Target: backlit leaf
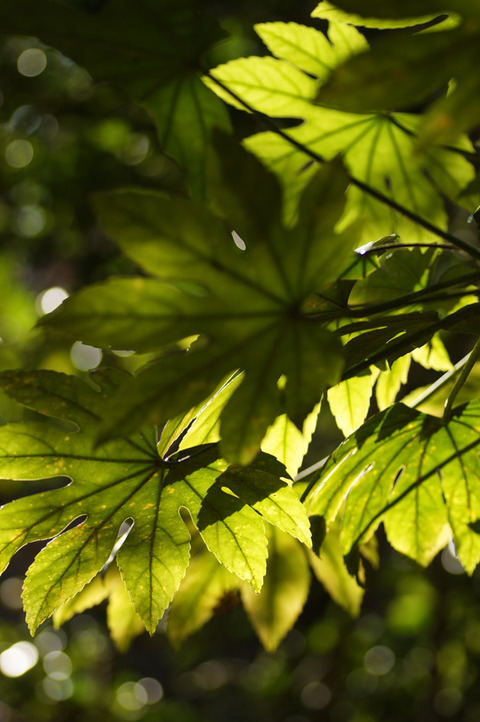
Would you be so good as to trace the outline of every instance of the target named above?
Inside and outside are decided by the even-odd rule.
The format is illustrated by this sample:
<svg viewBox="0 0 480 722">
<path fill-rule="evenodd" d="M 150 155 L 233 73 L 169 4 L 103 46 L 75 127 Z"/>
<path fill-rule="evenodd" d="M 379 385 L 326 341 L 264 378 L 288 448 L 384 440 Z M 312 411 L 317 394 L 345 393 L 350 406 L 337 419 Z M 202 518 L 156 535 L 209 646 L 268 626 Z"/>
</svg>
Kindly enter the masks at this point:
<svg viewBox="0 0 480 722">
<path fill-rule="evenodd" d="M 344 561 L 337 531 L 333 530 L 326 534 L 318 556 L 313 552 L 308 553 L 309 562 L 315 575 L 325 588 L 334 601 L 341 606 L 354 617 L 359 614 L 364 592 L 362 588 L 348 571 Z"/>
<path fill-rule="evenodd" d="M 119 402 L 106 411 L 102 438 L 130 432 L 147 422 L 163 423 L 204 401 L 228 375 L 241 368 L 245 373 L 223 410 L 221 423 L 222 453 L 232 462 L 247 464 L 254 458 L 268 428 L 282 411 L 301 429 L 304 421 L 320 399 L 326 386 L 338 382 L 342 366 L 341 347 L 331 333 L 301 305 L 315 290 L 335 277 L 356 243 L 353 237 L 337 236 L 334 227 L 342 213 L 347 179 L 341 165 L 335 162 L 321 169 L 306 189 L 301 199 L 298 224 L 288 230 L 281 225 L 278 208 L 260 208 L 258 187 L 255 194 L 233 199 L 237 180 L 226 175 L 220 200 L 225 199 L 224 210 L 230 211 L 247 247 L 240 251 L 222 222 L 191 200 L 167 198 L 159 194 L 127 191 L 105 196 L 99 202 L 101 220 L 129 257 L 157 278 L 118 278 L 86 289 L 67 299 L 57 311 L 41 319 L 41 323 L 63 331 L 90 344 L 161 352 L 166 344 L 199 334 L 203 338 L 185 353 L 169 355 L 142 371 L 135 382 L 118 394 Z M 257 163 L 256 171 L 259 187 L 278 189 L 275 182 Z M 238 173 L 242 174 L 241 164 L 252 165 L 248 154 L 240 155 Z M 281 392 L 276 383 L 282 375 L 287 379 Z"/>
<path fill-rule="evenodd" d="M 201 447 L 189 455 L 184 452 L 180 460 L 165 462 L 158 454 L 154 430 L 96 447 L 95 440 L 100 411 L 124 375 L 111 371 L 99 371 L 93 377 L 96 389 L 73 377 L 46 371 L 37 373 L 4 372 L 1 384 L 7 393 L 36 411 L 73 420 L 80 430 L 71 430 L 39 422 L 28 422 L 3 427 L 0 431 L 0 470 L 4 478 L 28 479 L 65 476 L 73 480 L 65 487 L 31 495 L 8 504 L 0 511 L 0 545 L 3 570 L 16 550 L 33 540 L 52 539 L 39 553 L 27 574 L 24 596 L 28 622 L 32 630 L 55 610 L 79 592 L 104 566 L 113 550 L 120 528 L 125 521 L 133 520 L 133 526 L 115 556 L 128 592 L 147 629 L 152 632 L 183 577 L 189 560 L 190 534 L 179 514 L 180 508 L 187 511 L 209 549 L 233 572 L 259 590 L 265 572 L 266 542 L 261 514 L 309 544 L 309 528 L 303 507 L 285 482 L 279 479 L 282 467 L 270 457 L 259 456 L 258 474 L 232 467 L 220 459 L 216 445 Z M 244 497 L 255 506 L 250 508 Z"/>
<path fill-rule="evenodd" d="M 323 468 L 319 480 L 311 488 L 307 502 L 308 513 L 325 516 L 328 522 L 340 513 L 342 549 L 345 554 L 362 540 L 369 538 L 379 523 L 383 520 L 389 541 L 395 548 L 425 566 L 445 544 L 452 533 L 458 554 L 465 568 L 471 573 L 480 559 L 480 542 L 469 526 L 480 516 L 479 455 L 480 405 L 476 401 L 456 409 L 449 423 L 398 404 L 374 416 L 343 443 Z"/>
<path fill-rule="evenodd" d="M 247 613 L 257 634 L 268 651 L 274 650 L 294 624 L 302 610 L 308 595 L 310 580 L 308 564 L 304 549 L 294 540 L 282 533 L 274 530 L 270 536 L 269 547 L 269 558 L 265 582 L 259 594 L 254 594 L 246 587 L 242 587 L 242 600 Z"/>
</svg>

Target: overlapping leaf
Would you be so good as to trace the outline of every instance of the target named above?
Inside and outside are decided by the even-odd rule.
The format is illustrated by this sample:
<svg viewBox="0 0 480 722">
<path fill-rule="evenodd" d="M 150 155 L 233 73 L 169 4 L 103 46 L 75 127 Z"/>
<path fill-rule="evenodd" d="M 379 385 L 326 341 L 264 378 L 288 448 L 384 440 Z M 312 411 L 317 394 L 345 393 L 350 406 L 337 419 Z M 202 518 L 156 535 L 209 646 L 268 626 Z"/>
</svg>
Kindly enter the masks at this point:
<svg viewBox="0 0 480 722">
<path fill-rule="evenodd" d="M 213 127 L 228 128 L 229 123 L 225 108 L 200 82 L 198 67 L 200 58 L 207 49 L 224 35 L 213 18 L 199 14 L 193 0 L 109 0 L 95 13 L 79 12 L 66 3 L 45 0 L 40 4 L 34 0 L 20 0 L 14 3 L 2 3 L 0 10 L 0 33 L 37 36 L 44 42 L 52 45 L 89 71 L 95 80 L 108 81 L 126 90 L 134 100 L 146 106 L 153 116 L 158 126 L 160 140 L 166 153 L 174 157 L 188 173 L 192 189 L 198 195 L 203 195 L 205 160 Z"/>
<path fill-rule="evenodd" d="M 321 285 L 334 279 L 357 241 L 350 234 L 340 235 L 333 229 L 343 211 L 347 179 L 340 163 L 325 166 L 314 178 L 302 197 L 299 222 L 294 228 L 285 229 L 280 222 L 278 205 L 264 204 L 266 199 L 280 196 L 275 180 L 247 155 L 232 156 L 236 164 L 235 175 L 224 172 L 222 188 L 218 196 L 223 212 L 248 245 L 244 252 L 235 245 L 225 223 L 191 201 L 167 198 L 159 194 L 128 191 L 106 195 L 98 204 L 100 219 L 128 256 L 157 278 L 127 278 L 114 280 L 89 288 L 68 299 L 59 310 L 43 321 L 93 345 L 161 351 L 166 344 L 200 333 L 202 338 L 186 353 L 167 356 L 141 373 L 134 386 L 119 394 L 119 403 L 107 415 L 104 431 L 105 436 L 128 432 L 149 420 L 162 423 L 203 401 L 228 374 L 240 368 L 246 372 L 222 412 L 221 431 L 223 453 L 229 460 L 249 464 L 259 449 L 262 438 L 279 413 L 285 412 L 300 429 L 327 386 L 339 380 L 342 362 L 341 349 L 335 337 L 301 307 L 305 299 Z M 248 178 L 249 191 L 236 194 L 237 185 Z M 283 374 L 287 383 L 279 390 L 278 381 Z"/>
<path fill-rule="evenodd" d="M 327 521 L 339 517 L 343 552 L 348 553 L 352 547 L 370 536 L 383 520 L 389 541 L 397 549 L 422 564 L 427 564 L 446 543 L 452 534 L 458 554 L 465 568 L 471 573 L 480 559 L 480 537 L 470 527 L 480 516 L 480 403 L 473 402 L 457 409 L 448 423 L 398 404 L 374 416 L 344 442 L 332 456 L 308 494 L 307 505 L 310 514 L 326 516 Z"/>
<path fill-rule="evenodd" d="M 416 135 L 422 119 L 414 115 L 385 113 L 357 115 L 327 107 L 316 107 L 311 103 L 314 84 L 311 75 L 316 74 L 320 81 L 325 79 L 325 70 L 336 66 L 347 57 L 365 49 L 364 37 L 353 27 L 331 23 L 329 31 L 330 43 L 320 31 L 291 24 L 271 23 L 256 29 L 278 58 L 251 58 L 232 61 L 215 69 L 212 74 L 252 108 L 273 117 L 300 117 L 306 122 L 285 132 L 289 138 L 270 131 L 250 137 L 245 143 L 281 181 L 285 192 L 286 218 L 290 221 L 295 217 L 298 195 L 317 168 L 310 154 L 329 160 L 339 153 L 343 154 L 347 167 L 353 176 L 413 212 L 442 228 L 446 228 L 447 219 L 442 192 L 454 200 L 474 176 L 473 166 L 458 152 L 434 147 L 421 156 L 415 155 Z M 395 232 L 408 242 L 432 240 L 431 234 L 420 226 L 389 208 L 382 202 L 352 185 L 348 192 L 348 210 L 345 222 L 358 217 L 362 219 L 362 240 L 368 242 Z M 241 108 L 239 101 L 210 81 L 206 82 L 227 101 Z M 460 149 L 473 150 L 468 140 L 464 138 L 457 141 Z M 372 84 L 364 82 L 359 86 L 362 99 Z M 310 56 L 320 51 L 320 67 L 316 67 Z M 363 53 L 360 57 L 369 57 L 369 53 Z M 384 67 L 378 60 L 377 67 Z"/>
<path fill-rule="evenodd" d="M 95 388 L 77 379 L 52 372 L 5 372 L 1 378 L 2 387 L 10 395 L 34 410 L 74 422 L 76 429 L 39 422 L 28 422 L 3 427 L 0 431 L 0 474 L 5 478 L 31 480 L 66 476 L 73 481 L 64 487 L 24 497 L 4 506 L 0 513 L 0 550 L 3 570 L 16 550 L 32 541 L 52 539 L 37 556 L 27 575 L 23 597 L 31 630 L 80 590 L 100 571 L 110 557 L 123 522 L 130 520 L 134 525 L 116 555 L 125 585 L 139 615 L 152 633 L 183 577 L 189 560 L 190 534 L 178 511 L 185 508 L 208 547 L 225 566 L 259 590 L 265 571 L 267 546 L 262 517 L 309 543 L 308 523 L 301 504 L 285 482 L 280 480 L 281 466 L 272 457 L 261 455 L 253 468 L 230 467 L 220 458 L 216 445 L 198 448 L 178 461 L 164 462 L 158 454 L 154 429 L 96 448 L 95 438 L 101 410 L 121 380 L 116 372 L 100 371 L 94 375 Z"/>
<path fill-rule="evenodd" d="M 302 610 L 307 598 L 310 584 L 310 574 L 305 550 L 294 540 L 280 532 L 272 531 L 269 542 L 269 559 L 265 584 L 259 594 L 251 593 L 248 588 L 242 586 L 242 600 L 250 620 L 267 651 L 273 651 L 295 623 Z"/>
<path fill-rule="evenodd" d="M 418 15 L 414 14 L 410 17 L 405 17 L 401 8 L 397 9 L 401 12 L 395 13 L 391 16 L 384 6 L 380 7 L 381 17 L 369 17 L 364 3 L 358 3 L 359 7 L 354 12 L 342 10 L 338 7 L 339 3 L 335 4 L 328 2 L 328 0 L 322 0 L 317 6 L 312 13 L 312 17 L 318 17 L 332 22 L 343 22 L 360 27 L 371 27 L 379 29 L 386 29 L 401 28 L 418 25 L 429 22 L 438 15 L 438 10 L 426 15 Z M 418 2 L 416 6 L 411 6 L 412 12 L 416 13 L 418 9 Z"/>
<path fill-rule="evenodd" d="M 349 61 L 330 78 L 320 95 L 319 101 L 344 110 L 359 112 L 375 110 L 405 109 L 421 102 L 430 101 L 453 77 L 454 81 L 448 94 L 435 101 L 426 114 L 419 131 L 419 144 L 423 146 L 427 144 L 456 141 L 461 133 L 478 125 L 479 100 L 479 83 L 477 75 L 470 70 L 477 63 L 479 38 L 478 26 L 479 12 L 475 4 L 460 0 L 445 7 L 435 2 L 423 3 L 422 10 L 430 10 L 442 19 L 445 10 L 456 15 L 435 27 L 438 32 L 411 36 L 382 37 L 373 44 L 371 51 Z M 396 4 L 364 3 L 349 0 L 337 3 L 339 8 L 331 7 L 329 3 L 320 3 L 315 13 L 323 17 L 337 17 L 357 25 L 369 25 L 380 28 L 397 27 L 411 23 L 408 17 L 409 12 L 418 9 L 418 5 L 407 3 Z M 378 11 L 377 19 L 368 19 L 369 11 Z M 399 82 L 391 82 L 392 78 L 398 78 Z"/>
</svg>

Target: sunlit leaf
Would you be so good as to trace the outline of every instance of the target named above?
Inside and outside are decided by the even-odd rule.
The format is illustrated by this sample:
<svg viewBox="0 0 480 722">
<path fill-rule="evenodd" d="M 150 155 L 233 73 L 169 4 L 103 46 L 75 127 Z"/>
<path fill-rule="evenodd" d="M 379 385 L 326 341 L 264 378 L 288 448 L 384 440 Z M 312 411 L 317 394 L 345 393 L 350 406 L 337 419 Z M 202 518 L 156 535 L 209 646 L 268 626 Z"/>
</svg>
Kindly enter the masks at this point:
<svg viewBox="0 0 480 722">
<path fill-rule="evenodd" d="M 24 597 L 28 623 L 33 631 L 44 619 L 80 591 L 101 569 L 109 558 L 123 522 L 133 519 L 134 525 L 116 556 L 128 592 L 147 629 L 152 632 L 183 577 L 189 560 L 190 535 L 178 512 L 182 508 L 187 510 L 209 549 L 232 571 L 259 590 L 265 572 L 266 542 L 261 515 L 309 544 L 309 528 L 303 507 L 285 482 L 271 475 L 269 469 L 279 472 L 282 467 L 270 457 L 259 456 L 258 474 L 232 467 L 220 460 L 216 445 L 202 447 L 178 461 L 164 462 L 158 454 L 154 430 L 96 448 L 95 439 L 100 411 L 121 380 L 118 372 L 99 371 L 94 376 L 96 389 L 77 379 L 52 372 L 23 373 L 14 372 L 2 374 L 2 386 L 7 393 L 36 411 L 72 420 L 81 431 L 35 422 L 6 426 L 0 431 L 1 443 L 0 467 L 3 477 L 15 479 L 39 479 L 58 476 L 71 478 L 72 482 L 62 488 L 31 495 L 6 505 L 0 512 L 0 539 L 3 570 L 17 549 L 34 540 L 52 539 L 39 553 L 27 574 Z M 255 508 L 249 507 L 243 498 L 247 496 Z"/>
<path fill-rule="evenodd" d="M 318 557 L 314 552 L 309 552 L 308 556 L 310 564 L 315 575 L 335 601 L 353 616 L 358 616 L 365 591 L 347 570 L 343 557 L 340 543 L 337 532 L 333 530 L 325 535 Z"/>
<path fill-rule="evenodd" d="M 347 436 L 362 424 L 366 417 L 370 406 L 370 400 L 375 377 L 372 373 L 348 379 L 330 388 L 327 393 L 329 405 L 338 427 Z"/>
<path fill-rule="evenodd" d="M 375 395 L 378 407 L 380 411 L 384 410 L 394 403 L 402 385 L 406 384 L 411 363 L 411 355 L 406 355 L 394 361 L 390 368 L 382 372 L 377 379 L 375 390 Z"/>
<path fill-rule="evenodd" d="M 265 648 L 269 651 L 276 649 L 280 642 L 296 621 L 303 608 L 308 595 L 310 580 L 308 564 L 305 551 L 297 542 L 281 532 L 272 531 L 269 544 L 269 558 L 264 586 L 259 594 L 254 594 L 247 587 L 242 587 L 242 601 L 254 628 Z"/>
<path fill-rule="evenodd" d="M 462 407 L 458 407 L 448 423 L 398 404 L 374 416 L 346 440 L 323 468 L 319 480 L 310 490 L 307 506 L 309 513 L 325 516 L 329 521 L 341 513 L 341 536 L 343 553 L 348 553 L 353 546 L 371 535 L 379 523 L 383 520 L 389 541 L 395 548 L 425 566 L 447 542 L 450 534 L 454 537 L 456 548 L 463 565 L 471 573 L 480 559 L 480 541 L 468 526 L 480 516 L 480 488 L 478 483 L 480 467 L 478 452 L 480 407 L 477 401 Z"/>
<path fill-rule="evenodd" d="M 428 22 L 437 16 L 439 12 L 426 15 L 407 17 L 384 17 L 384 7 L 381 8 L 381 17 L 368 17 L 362 14 L 356 14 L 356 12 L 347 12 L 338 8 L 335 4 L 331 3 L 326 0 L 322 0 L 312 12 L 312 16 L 321 18 L 331 22 L 351 24 L 355 26 L 382 29 L 387 29 L 400 28 L 417 25 Z M 418 3 L 417 7 L 411 9 L 418 10 Z"/>
<path fill-rule="evenodd" d="M 40 321 L 93 345 L 162 351 L 165 344 L 201 333 L 206 342 L 194 345 L 187 353 L 167 356 L 141 373 L 126 393 L 120 391 L 118 404 L 107 411 L 102 438 L 131 432 L 146 422 L 164 423 L 205 400 L 227 375 L 241 368 L 245 373 L 221 414 L 222 453 L 233 462 L 248 464 L 253 459 L 268 428 L 283 410 L 300 429 L 327 386 L 339 380 L 342 364 L 341 348 L 333 335 L 300 304 L 317 288 L 335 277 L 355 243 L 354 238 L 339 238 L 333 229 L 342 212 L 347 179 L 340 163 L 333 163 L 322 168 L 307 187 L 301 199 L 299 221 L 292 229 L 282 227 L 277 209 L 259 208 L 257 196 L 229 200 L 229 185 L 234 191 L 236 180 L 225 176 L 223 196 L 235 219 L 242 213 L 235 225 L 248 245 L 245 251 L 238 249 L 223 223 L 191 200 L 167 198 L 159 194 L 127 191 L 105 196 L 99 203 L 101 220 L 129 257 L 158 278 L 120 278 L 86 289 L 66 300 L 58 310 Z M 256 169 L 259 186 L 277 188 L 274 179 L 260 167 Z M 258 238 L 259 228 L 253 230 L 250 241 L 248 215 L 255 219 L 261 215 L 265 234 Z M 287 378 L 281 393 L 277 383 L 281 375 Z M 251 164 L 247 154 L 240 156 L 240 163 Z"/>
</svg>

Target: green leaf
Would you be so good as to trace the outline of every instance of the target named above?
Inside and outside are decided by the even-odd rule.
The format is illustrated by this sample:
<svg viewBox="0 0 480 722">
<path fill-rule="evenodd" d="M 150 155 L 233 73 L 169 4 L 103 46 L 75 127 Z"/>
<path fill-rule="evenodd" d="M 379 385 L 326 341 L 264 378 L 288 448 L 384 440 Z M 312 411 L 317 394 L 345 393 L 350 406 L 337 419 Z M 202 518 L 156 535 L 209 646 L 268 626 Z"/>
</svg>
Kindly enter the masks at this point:
<svg viewBox="0 0 480 722">
<path fill-rule="evenodd" d="M 28 625 L 33 630 L 48 616 L 80 591 L 102 568 L 109 558 L 123 522 L 133 520 L 133 527 L 116 555 L 123 579 L 137 611 L 149 631 L 153 631 L 184 575 L 189 559 L 190 535 L 179 514 L 181 507 L 187 510 L 207 546 L 227 568 L 259 589 L 265 572 L 266 542 L 261 514 L 308 542 L 308 521 L 302 506 L 287 484 L 271 476 L 269 469 L 281 473 L 281 465 L 272 466 L 269 457 L 260 456 L 257 475 L 251 470 L 229 469 L 228 464 L 220 459 L 216 446 L 201 447 L 189 455 L 184 452 L 181 460 L 165 462 L 158 455 L 154 430 L 105 444 L 100 450 L 95 445 L 100 410 L 121 381 L 123 373 L 99 370 L 93 377 L 96 388 L 72 377 L 45 371 L 36 373 L 4 372 L 1 378 L 3 388 L 11 396 L 39 412 L 58 415 L 75 422 L 80 432 L 34 421 L 3 427 L 0 432 L 0 472 L 5 479 L 37 479 L 68 476 L 73 481 L 62 488 L 30 495 L 6 505 L 0 512 L 0 546 L 3 570 L 15 552 L 30 541 L 52 539 L 40 552 L 27 573 L 24 596 Z M 252 501 L 254 509 L 234 494 L 243 478 L 248 488 L 240 493 Z"/>
<path fill-rule="evenodd" d="M 228 129 L 229 123 L 225 108 L 205 88 L 200 80 L 200 59 L 204 52 L 224 35 L 214 19 L 198 13 L 193 0 L 143 0 L 139 5 L 127 0 L 113 0 L 103 4 L 97 13 L 80 12 L 64 3 L 44 0 L 41 6 L 33 0 L 20 0 L 14 4 L 3 4 L 0 10 L 0 32 L 7 34 L 37 36 L 45 43 L 50 44 L 87 69 L 96 81 L 108 81 L 126 90 L 134 100 L 144 105 L 151 113 L 158 126 L 160 139 L 165 152 L 173 156 L 187 171 L 192 189 L 198 195 L 203 195 L 205 162 L 213 127 Z"/>
<path fill-rule="evenodd" d="M 350 378 L 330 388 L 327 393 L 329 405 L 338 427 L 347 436 L 362 424 L 366 417 L 370 406 L 370 400 L 375 377 L 372 373 L 366 375 Z"/>
<path fill-rule="evenodd" d="M 321 404 L 318 404 L 306 419 L 301 432 L 294 423 L 289 420 L 287 415 L 283 414 L 276 419 L 274 423 L 269 429 L 266 436 L 262 442 L 261 447 L 263 451 L 272 455 L 280 461 L 284 466 L 292 479 L 296 476 L 300 468 L 301 464 L 310 444 L 311 439 L 316 426 Z"/>
<path fill-rule="evenodd" d="M 216 612 L 224 598 L 239 588 L 238 578 L 231 574 L 226 568 L 219 564 L 215 557 L 206 550 L 194 557 L 169 609 L 167 623 L 167 634 L 173 645 L 177 648 L 192 634 L 203 626 Z"/>
<path fill-rule="evenodd" d="M 146 629 L 142 620 L 135 610 L 118 570 L 118 566 L 114 564 L 109 566 L 105 574 L 97 574 L 83 589 L 57 609 L 53 615 L 54 627 L 59 627 L 74 616 L 102 603 L 108 598 L 107 621 L 111 636 L 120 652 L 126 652 L 133 638 Z"/>
<path fill-rule="evenodd" d="M 273 55 L 292 64 L 298 68 L 314 76 L 320 81 L 327 77 L 331 70 L 353 54 L 368 47 L 363 35 L 353 28 L 332 24 L 329 29 L 328 37 L 314 28 L 294 23 L 273 22 L 254 25 L 254 29 Z"/>
<path fill-rule="evenodd" d="M 353 176 L 413 212 L 445 229 L 448 222 L 440 189 L 454 200 L 475 175 L 472 165 L 456 151 L 434 147 L 422 156 L 418 155 L 416 135 L 422 125 L 422 117 L 412 115 L 391 113 L 392 102 L 388 104 L 388 113 L 357 115 L 326 107 L 317 108 L 311 104 L 311 73 L 315 72 L 309 56 L 314 47 L 328 45 L 329 49 L 320 56 L 332 67 L 365 47 L 364 40 L 352 42 L 349 50 L 337 42 L 336 37 L 349 26 L 332 23 L 329 29 L 329 43 L 321 32 L 310 29 L 306 35 L 294 25 L 273 23 L 258 27 L 270 48 L 282 58 L 249 58 L 248 62 L 254 66 L 257 80 L 254 87 L 246 82 L 246 71 L 241 62 L 236 60 L 211 72 L 235 91 L 236 95 L 258 111 L 273 117 L 285 117 L 285 89 L 281 74 L 262 73 L 262 67 L 287 67 L 289 72 L 295 71 L 296 85 L 296 100 L 288 104 L 288 117 L 302 118 L 305 122 L 300 126 L 283 131 L 283 136 L 271 131 L 254 135 L 245 141 L 246 147 L 255 153 L 266 166 L 277 174 L 283 186 L 286 206 L 283 214 L 289 224 L 295 220 L 298 197 L 316 169 L 315 156 L 329 160 L 343 152 L 347 167 Z M 394 232 L 409 242 L 431 241 L 434 237 L 423 228 L 352 185 L 348 193 L 348 206 L 343 228 L 354 219 L 362 220 L 362 242 L 369 242 Z M 377 85 L 366 80 L 356 84 L 355 91 L 368 111 L 372 106 L 364 103 L 367 92 L 376 92 Z M 298 78 L 299 71 L 284 62 L 295 63 L 309 73 L 306 84 L 302 84 Z M 239 102 L 211 83 L 211 87 L 228 102 L 240 108 Z M 344 68 L 364 58 L 370 59 L 372 53 L 361 53 L 338 70 L 340 79 Z M 440 45 L 443 35 L 451 42 L 452 32 L 432 34 L 430 42 Z M 386 60 L 375 57 L 371 62 L 376 72 L 382 72 Z M 404 83 L 391 83 L 391 73 L 385 73 L 385 83 L 400 92 Z M 461 149 L 474 151 L 467 138 L 455 138 Z M 450 75 L 439 78 L 438 83 L 446 82 Z M 418 68 L 415 60 L 413 73 L 418 77 Z M 438 77 L 433 73 L 429 73 L 429 82 Z M 324 78 L 324 69 L 319 69 L 319 77 Z M 348 94 L 349 103 L 354 96 L 353 91 Z M 427 182 L 425 174 L 434 182 Z M 397 53 L 403 53 L 400 44 Z M 390 50 L 385 55 L 390 60 Z"/>
<path fill-rule="evenodd" d="M 426 218 L 440 228 L 446 228 L 447 220 L 443 197 L 439 192 L 439 188 L 454 200 L 474 176 L 473 166 L 458 153 L 444 148 L 433 148 L 423 155 L 415 154 L 416 136 L 422 118 L 405 114 L 356 115 L 327 108 L 311 108 L 305 116 L 307 122 L 287 132 L 293 141 L 305 147 L 305 152 L 272 132 L 261 133 L 247 139 L 245 146 L 257 155 L 266 166 L 278 174 L 286 195 L 286 213 L 289 219 L 295 217 L 298 196 L 316 168 L 308 151 L 328 159 L 343 152 L 345 164 L 354 177 L 370 186 L 421 217 Z M 362 221 L 360 243 L 366 243 L 392 233 L 409 242 L 434 241 L 434 236 L 423 228 L 356 187 L 350 185 L 346 214 L 343 220 L 345 225 L 355 219 Z M 472 147 L 467 140 L 462 139 L 462 147 Z"/>
<path fill-rule="evenodd" d="M 335 7 L 340 9 L 347 13 L 352 13 L 357 14 L 363 18 L 372 17 L 382 19 L 403 19 L 417 16 L 419 8 L 418 0 L 390 0 L 389 4 L 380 0 L 335 0 Z M 470 16 L 475 14 L 476 6 L 468 0 L 451 0 L 448 4 L 448 11 L 455 11 L 462 15 Z M 421 10 L 430 13 L 440 15 L 446 11 L 445 5 L 437 0 L 422 0 Z M 324 6 L 328 8 L 333 5 L 328 2 L 321 2 L 317 8 Z"/>
<path fill-rule="evenodd" d="M 363 599 L 364 591 L 354 578 L 348 571 L 343 558 L 338 532 L 332 529 L 325 536 L 318 556 L 313 552 L 308 553 L 309 562 L 316 577 L 322 584 L 335 602 L 341 606 L 352 616 L 358 616 Z"/>
<path fill-rule="evenodd" d="M 110 567 L 105 577 L 105 583 L 108 589 L 109 596 L 109 600 L 107 608 L 107 622 L 110 634 L 117 648 L 121 652 L 126 652 L 134 638 L 144 631 L 145 627 L 142 619 L 136 611 L 134 605 L 122 580 L 115 567 Z"/>
<path fill-rule="evenodd" d="M 342 551 L 347 554 L 353 546 L 370 537 L 377 526 L 383 520 L 389 541 L 396 549 L 425 566 L 445 544 L 452 533 L 461 562 L 470 574 L 480 559 L 480 541 L 468 525 L 480 517 L 479 458 L 478 454 L 480 407 L 477 401 L 456 409 L 448 425 L 438 419 L 398 404 L 374 416 L 345 441 L 322 470 L 321 476 L 308 493 L 307 507 L 309 513 L 325 516 L 328 522 L 342 509 Z"/>
<path fill-rule="evenodd" d="M 387 302 L 427 288 L 435 255 L 435 249 L 408 249 L 400 248 L 396 250 L 386 252 L 380 259 L 380 267 L 365 278 L 360 280 L 355 284 L 348 300 L 354 307 Z M 422 304 L 420 303 L 416 306 L 409 305 L 409 310 L 416 307 L 421 308 Z"/>
<path fill-rule="evenodd" d="M 77 614 L 79 614 L 100 604 L 108 598 L 109 594 L 109 589 L 102 575 L 98 574 L 90 582 L 85 585 L 81 591 L 58 608 L 53 614 L 53 619 L 54 627 L 58 628 Z"/>
<path fill-rule="evenodd" d="M 385 9 L 381 7 L 381 17 L 368 17 L 363 14 L 361 5 L 357 14 L 353 12 L 346 12 L 326 0 L 322 0 L 312 12 L 312 17 L 322 18 L 331 22 L 352 24 L 356 26 L 383 29 L 388 29 L 408 27 L 426 23 L 435 18 L 438 13 L 433 13 L 426 15 L 417 15 L 410 17 L 384 17 Z M 418 2 L 416 7 L 412 8 L 415 12 L 418 8 Z"/>
<path fill-rule="evenodd" d="M 254 594 L 248 587 L 242 587 L 242 601 L 252 624 L 264 647 L 269 651 L 275 650 L 285 635 L 293 626 L 301 612 L 308 596 L 310 577 L 306 555 L 301 546 L 289 536 L 273 530 L 270 537 L 269 548 L 269 557 L 265 582 L 259 594 Z"/>
<path fill-rule="evenodd" d="M 120 192 L 103 197 L 99 202 L 101 219 L 129 257 L 158 278 L 118 278 L 85 290 L 66 300 L 58 310 L 40 322 L 94 345 L 162 351 L 166 344 L 200 333 L 203 339 L 184 354 L 167 356 L 140 374 L 136 382 L 118 394 L 119 401 L 106 412 L 102 439 L 132 431 L 145 422 L 163 423 L 205 400 L 228 375 L 241 368 L 246 373 L 223 410 L 221 428 L 223 453 L 233 462 L 248 464 L 256 455 L 266 431 L 279 413 L 285 412 L 300 429 L 327 386 L 338 381 L 342 366 L 341 348 L 335 337 L 301 305 L 313 291 L 333 278 L 343 266 L 356 240 L 337 237 L 334 227 L 342 213 L 347 179 L 341 165 L 337 161 L 322 168 L 305 190 L 301 200 L 298 224 L 287 230 L 281 225 L 277 208 L 261 208 L 257 194 L 246 193 L 234 201 L 237 180 L 226 174 L 222 197 L 247 245 L 245 252 L 238 248 L 222 222 L 194 202 L 153 193 Z M 255 170 L 260 186 L 278 190 L 273 178 L 257 164 Z M 239 155 L 239 175 L 252 164 L 246 153 Z M 276 383 L 282 375 L 287 379 L 281 394 Z"/>
<path fill-rule="evenodd" d="M 390 368 L 380 374 L 377 381 L 375 390 L 377 404 L 380 411 L 384 410 L 394 403 L 402 385 L 406 384 L 411 363 L 411 355 L 406 355 L 393 362 Z"/>
</svg>

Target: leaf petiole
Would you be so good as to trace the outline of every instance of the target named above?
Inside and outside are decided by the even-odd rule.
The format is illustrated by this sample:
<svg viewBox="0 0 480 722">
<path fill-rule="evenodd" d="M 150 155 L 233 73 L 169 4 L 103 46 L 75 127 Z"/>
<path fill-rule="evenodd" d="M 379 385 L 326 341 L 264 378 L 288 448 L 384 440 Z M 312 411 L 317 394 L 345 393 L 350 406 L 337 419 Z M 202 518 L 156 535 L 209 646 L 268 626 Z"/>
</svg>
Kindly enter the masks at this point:
<svg viewBox="0 0 480 722">
<path fill-rule="evenodd" d="M 475 344 L 472 350 L 468 356 L 464 366 L 463 367 L 460 375 L 446 401 L 443 417 L 444 424 L 449 422 L 451 416 L 455 399 L 458 393 L 464 384 L 478 359 L 480 356 L 480 338 Z"/>
</svg>

